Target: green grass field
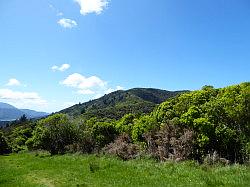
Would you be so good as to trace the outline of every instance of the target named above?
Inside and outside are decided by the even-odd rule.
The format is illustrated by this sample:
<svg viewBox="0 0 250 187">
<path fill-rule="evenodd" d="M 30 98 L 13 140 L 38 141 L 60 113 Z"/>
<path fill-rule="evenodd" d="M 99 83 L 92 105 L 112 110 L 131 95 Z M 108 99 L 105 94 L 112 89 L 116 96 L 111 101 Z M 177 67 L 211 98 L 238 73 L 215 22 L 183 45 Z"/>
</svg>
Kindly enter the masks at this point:
<svg viewBox="0 0 250 187">
<path fill-rule="evenodd" d="M 162 186 L 191 186 L 189 187 L 198 186 L 238 186 L 250 186 L 250 168 L 245 166 L 236 165 L 223 167 L 212 167 L 200 166 L 191 162 L 177 163 L 158 163 L 152 160 L 142 160 L 122 161 L 118 159 L 109 157 L 99 157 L 92 155 L 74 155 L 52 156 L 40 153 L 23 153 L 19 154 L 12 154 L 8 156 L 0 156 L 0 186 L 8 187 L 9 186 L 21 186 L 25 187 L 34 186 L 76 186 L 93 187 L 98 186 L 102 187 L 109 186 L 121 187 L 130 186 L 147 186 L 151 187 Z"/>
</svg>

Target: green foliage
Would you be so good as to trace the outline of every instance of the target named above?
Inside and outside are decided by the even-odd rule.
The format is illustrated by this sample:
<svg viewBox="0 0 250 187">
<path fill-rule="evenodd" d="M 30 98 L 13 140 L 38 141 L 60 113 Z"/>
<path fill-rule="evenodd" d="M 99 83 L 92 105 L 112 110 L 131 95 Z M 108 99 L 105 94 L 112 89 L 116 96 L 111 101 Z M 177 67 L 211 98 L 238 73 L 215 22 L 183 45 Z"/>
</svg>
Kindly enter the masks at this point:
<svg viewBox="0 0 250 187">
<path fill-rule="evenodd" d="M 28 127 L 22 126 L 14 128 L 13 128 L 10 135 L 9 134 L 8 138 L 10 142 L 10 145 L 13 152 L 18 152 L 26 149 L 25 144 L 25 143 L 32 135 L 32 133 L 33 129 L 31 127 L 27 126 Z"/>
<path fill-rule="evenodd" d="M 99 149 L 110 143 L 115 139 L 118 134 L 117 129 L 116 129 L 114 124 L 113 123 L 105 122 L 96 122 L 92 127 L 93 136 L 95 140 L 97 148 Z"/>
<path fill-rule="evenodd" d="M 150 131 L 158 127 L 158 124 L 155 118 L 148 115 L 146 115 L 139 118 L 140 119 L 135 120 L 135 123 L 132 130 L 132 137 L 133 141 L 137 142 L 139 141 L 143 141 L 145 140 L 143 136 L 145 133 Z"/>
<path fill-rule="evenodd" d="M 63 114 L 56 114 L 39 121 L 37 126 L 34 132 L 33 133 L 33 137 L 29 140 L 26 143 L 29 148 L 39 149 L 43 149 L 48 151 L 52 154 L 64 153 L 66 150 L 66 146 L 72 144 L 77 138 L 77 134 L 76 127 L 72 124 L 70 122 L 67 115 Z"/>
<path fill-rule="evenodd" d="M 10 148 L 6 139 L 4 136 L 4 135 L 0 130 L 0 155 L 1 155 L 5 154 L 10 153 Z"/>
<path fill-rule="evenodd" d="M 128 114 L 124 115 L 116 124 L 116 127 L 120 133 L 124 133 L 131 134 L 132 132 L 133 127 L 134 125 L 134 121 L 136 118 L 137 117 L 133 114 Z"/>
<path fill-rule="evenodd" d="M 245 155 L 244 151 L 246 144 L 250 139 L 250 111 L 249 113 L 250 105 L 250 83 L 244 83 L 220 89 L 215 89 L 211 86 L 205 86 L 202 90 L 186 93 L 162 103 L 152 114 L 156 119 L 159 124 L 170 120 L 171 121 L 175 120 L 179 124 L 185 127 L 191 128 L 198 134 L 196 142 L 198 146 L 196 151 L 201 153 L 200 157 L 212 151 L 217 151 L 221 157 L 224 157 L 232 161 L 237 161 L 241 162 L 244 161 Z"/>
</svg>

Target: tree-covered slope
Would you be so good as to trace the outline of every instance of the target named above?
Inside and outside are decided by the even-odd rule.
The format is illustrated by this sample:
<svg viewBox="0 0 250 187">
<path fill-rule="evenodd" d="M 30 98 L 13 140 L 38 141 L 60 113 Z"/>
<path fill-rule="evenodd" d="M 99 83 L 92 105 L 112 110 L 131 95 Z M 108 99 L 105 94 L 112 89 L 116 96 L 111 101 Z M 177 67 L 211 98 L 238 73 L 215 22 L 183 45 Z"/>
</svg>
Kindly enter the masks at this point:
<svg viewBox="0 0 250 187">
<path fill-rule="evenodd" d="M 86 118 L 96 117 L 101 118 L 107 118 L 118 119 L 128 113 L 138 114 L 143 113 L 150 113 L 156 105 L 161 103 L 167 99 L 175 96 L 186 91 L 169 91 L 157 89 L 147 88 L 135 88 L 125 91 L 119 90 L 103 96 L 101 98 L 84 103 L 80 103 L 64 110 L 60 111 L 60 113 L 65 113 L 71 116 L 77 116 L 82 114 Z"/>
</svg>

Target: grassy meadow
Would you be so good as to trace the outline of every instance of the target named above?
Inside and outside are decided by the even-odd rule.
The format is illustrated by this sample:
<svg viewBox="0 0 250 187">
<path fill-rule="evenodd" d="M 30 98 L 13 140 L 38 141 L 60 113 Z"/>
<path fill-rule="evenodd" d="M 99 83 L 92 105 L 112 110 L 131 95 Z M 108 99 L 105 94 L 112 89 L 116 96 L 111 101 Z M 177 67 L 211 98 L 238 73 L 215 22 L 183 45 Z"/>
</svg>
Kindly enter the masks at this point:
<svg viewBox="0 0 250 187">
<path fill-rule="evenodd" d="M 80 155 L 76 154 L 72 155 L 65 155 L 51 156 L 45 153 L 21 153 L 4 156 L 0 156 L 0 185 L 5 187 L 12 186 L 30 187 L 31 186 L 76 186 L 93 187 L 114 186 L 118 187 L 133 186 L 147 186 L 151 187 L 162 186 L 217 186 L 236 186 L 249 186 L 250 182 L 250 167 L 241 165 L 223 166 L 209 166 L 201 165 L 191 162 L 176 163 L 168 162 L 162 163 L 147 159 L 140 159 L 128 161 L 123 161 L 112 157 L 89 155 Z"/>
</svg>

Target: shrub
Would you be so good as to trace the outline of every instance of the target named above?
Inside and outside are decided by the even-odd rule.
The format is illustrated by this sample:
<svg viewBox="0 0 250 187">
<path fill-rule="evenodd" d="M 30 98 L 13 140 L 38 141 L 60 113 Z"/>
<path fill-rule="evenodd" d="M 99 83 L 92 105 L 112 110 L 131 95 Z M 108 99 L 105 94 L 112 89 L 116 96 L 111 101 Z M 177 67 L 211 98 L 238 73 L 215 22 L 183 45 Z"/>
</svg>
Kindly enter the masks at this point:
<svg viewBox="0 0 250 187">
<path fill-rule="evenodd" d="M 119 132 L 124 133 L 131 134 L 132 129 L 134 124 L 134 120 L 136 116 L 133 114 L 127 114 L 125 115 L 117 122 L 116 127 L 117 128 Z"/>
<path fill-rule="evenodd" d="M 136 120 L 132 130 L 132 138 L 134 142 L 141 142 L 145 140 L 143 136 L 143 134 L 152 130 L 158 127 L 158 124 L 155 118 L 151 116 L 147 115 L 145 116 L 143 116 Z"/>
<path fill-rule="evenodd" d="M 192 158 L 194 151 L 194 143 L 195 134 L 192 130 L 181 127 L 176 125 L 168 124 L 164 124 L 159 131 L 155 132 L 150 132 L 144 135 L 147 141 L 147 146 L 148 153 L 162 161 L 167 160 L 176 160 L 174 161 L 185 160 L 191 158 Z"/>
<path fill-rule="evenodd" d="M 118 132 L 113 123 L 107 122 L 95 122 L 91 129 L 91 133 L 93 134 L 94 142 L 95 140 L 96 149 L 99 150 L 108 144 L 114 141 L 117 136 L 118 136 Z"/>
<path fill-rule="evenodd" d="M 122 134 L 112 143 L 111 143 L 104 148 L 104 152 L 109 154 L 117 156 L 122 159 L 125 160 L 133 159 L 134 158 L 138 155 L 139 151 L 139 146 L 136 146 L 138 145 L 132 143 L 131 138 L 126 134 Z"/>
<path fill-rule="evenodd" d="M 11 150 L 7 142 L 7 141 L 2 132 L 0 132 L 0 155 L 7 154 L 11 152 Z"/>
<path fill-rule="evenodd" d="M 96 142 L 95 141 L 93 136 L 90 132 L 86 131 L 81 131 L 83 132 L 79 132 L 77 141 L 74 143 L 67 146 L 66 147 L 66 151 L 70 153 L 80 152 L 83 153 L 92 153 L 94 150 Z"/>
<path fill-rule="evenodd" d="M 43 149 L 48 151 L 52 154 L 65 153 L 66 149 L 66 146 L 72 144 L 76 141 L 77 137 L 77 133 L 75 125 L 71 124 L 69 120 L 67 115 L 61 114 L 57 114 L 50 116 L 48 118 L 38 121 L 38 125 L 33 133 L 33 135 L 32 139 L 28 140 L 26 144 L 29 148 L 36 149 Z"/>
<path fill-rule="evenodd" d="M 215 150 L 212 154 L 208 154 L 205 158 L 204 157 L 203 164 L 208 165 L 224 165 L 224 166 L 229 164 L 230 162 L 230 161 L 224 158 L 221 158 Z"/>
</svg>

